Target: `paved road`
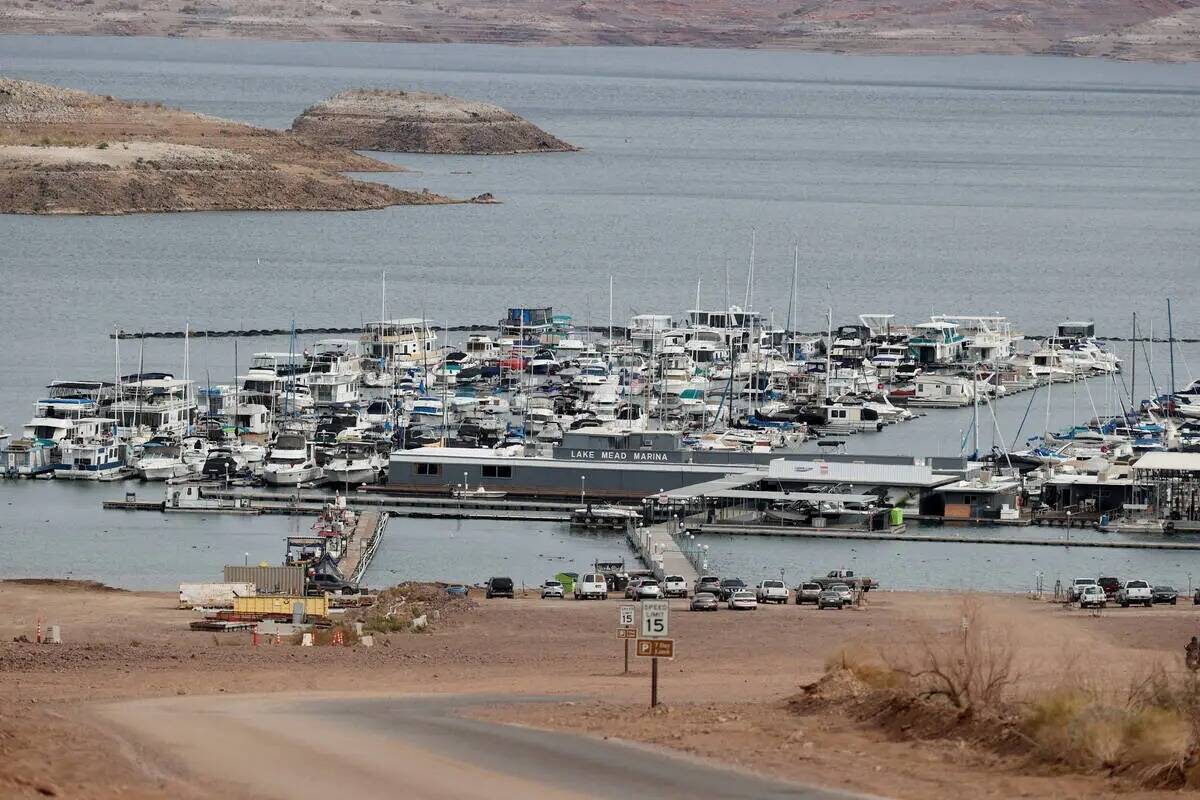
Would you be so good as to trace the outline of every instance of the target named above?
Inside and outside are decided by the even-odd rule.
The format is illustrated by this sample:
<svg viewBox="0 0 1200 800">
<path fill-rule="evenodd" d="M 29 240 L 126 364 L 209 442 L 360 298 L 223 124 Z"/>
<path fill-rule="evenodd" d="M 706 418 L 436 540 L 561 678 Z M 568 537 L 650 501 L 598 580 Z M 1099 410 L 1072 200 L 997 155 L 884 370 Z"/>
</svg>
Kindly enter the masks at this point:
<svg viewBox="0 0 1200 800">
<path fill-rule="evenodd" d="M 430 799 L 560 795 L 625 800 L 632 797 L 668 800 L 846 800 L 851 795 L 769 780 L 631 744 L 463 718 L 456 713 L 469 704 L 530 701 L 522 698 L 493 696 L 346 696 L 318 698 L 272 695 L 139 701 L 103 706 L 100 712 L 132 738 L 159 751 L 174 772 L 196 775 L 254 795 L 298 800 L 330 797 Z"/>
</svg>

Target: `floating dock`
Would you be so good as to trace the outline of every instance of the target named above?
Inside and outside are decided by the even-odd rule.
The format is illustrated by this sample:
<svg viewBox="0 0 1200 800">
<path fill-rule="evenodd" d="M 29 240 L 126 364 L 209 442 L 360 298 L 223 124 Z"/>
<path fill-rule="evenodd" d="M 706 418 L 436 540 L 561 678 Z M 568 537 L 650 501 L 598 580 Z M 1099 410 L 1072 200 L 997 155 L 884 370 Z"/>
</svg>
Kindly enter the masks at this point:
<svg viewBox="0 0 1200 800">
<path fill-rule="evenodd" d="M 801 538 L 872 541 L 928 542 L 943 543 L 1103 548 L 1200 551 L 1200 543 L 1093 540 L 1045 539 L 1022 537 L 993 537 L 965 534 L 929 534 L 852 531 L 841 529 L 792 528 L 774 525 L 766 526 L 747 524 L 700 524 L 691 529 L 702 534 L 753 535 Z"/>
</svg>

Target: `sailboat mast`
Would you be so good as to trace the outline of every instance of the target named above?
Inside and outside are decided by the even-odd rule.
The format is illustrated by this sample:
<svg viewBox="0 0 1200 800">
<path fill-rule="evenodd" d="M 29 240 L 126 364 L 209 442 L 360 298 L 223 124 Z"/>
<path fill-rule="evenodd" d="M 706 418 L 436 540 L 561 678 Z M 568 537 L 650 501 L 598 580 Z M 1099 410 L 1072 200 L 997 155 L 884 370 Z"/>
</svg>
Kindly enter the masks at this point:
<svg viewBox="0 0 1200 800">
<path fill-rule="evenodd" d="M 1172 317 L 1172 307 L 1170 298 L 1167 298 L 1168 333 L 1169 356 L 1170 368 L 1170 393 L 1173 398 L 1176 388 L 1176 378 L 1175 373 L 1173 328 Z"/>
<path fill-rule="evenodd" d="M 832 357 L 832 307 L 827 308 L 827 328 L 826 351 L 825 390 L 825 399 L 828 400 L 830 396 L 830 388 Z"/>
<path fill-rule="evenodd" d="M 610 273 L 609 286 L 609 297 L 608 320 L 608 340 L 609 352 L 611 353 L 613 333 L 613 318 L 614 296 L 614 278 Z"/>
<path fill-rule="evenodd" d="M 1136 393 L 1138 334 L 1136 310 L 1132 315 L 1131 350 L 1131 372 L 1130 399 L 1133 406 L 1132 410 L 1136 410 L 1138 406 L 1138 402 Z"/>
</svg>

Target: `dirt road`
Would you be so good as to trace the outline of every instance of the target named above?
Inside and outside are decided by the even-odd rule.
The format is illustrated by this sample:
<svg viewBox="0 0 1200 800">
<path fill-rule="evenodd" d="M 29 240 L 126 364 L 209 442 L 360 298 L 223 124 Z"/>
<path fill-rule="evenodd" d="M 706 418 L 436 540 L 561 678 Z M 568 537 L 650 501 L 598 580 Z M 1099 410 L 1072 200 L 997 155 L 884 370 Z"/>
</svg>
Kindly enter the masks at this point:
<svg viewBox="0 0 1200 800">
<path fill-rule="evenodd" d="M 210 780 L 215 774 L 236 793 L 251 791 L 284 800 L 338 796 L 383 797 L 404 785 L 407 798 L 477 798 L 483 785 L 491 796 L 549 796 L 565 791 L 614 800 L 636 797 L 688 800 L 700 797 L 746 800 L 835 800 L 855 795 L 810 788 L 722 768 L 661 749 L 461 717 L 458 712 L 469 706 L 537 702 L 537 698 L 494 695 L 367 696 L 361 695 L 325 696 L 270 695 L 229 698 L 191 698 L 128 702 L 103 706 L 98 713 L 129 734 L 165 753 L 169 763 Z M 267 780 L 263 765 L 319 764 L 319 769 L 271 769 Z"/>
</svg>

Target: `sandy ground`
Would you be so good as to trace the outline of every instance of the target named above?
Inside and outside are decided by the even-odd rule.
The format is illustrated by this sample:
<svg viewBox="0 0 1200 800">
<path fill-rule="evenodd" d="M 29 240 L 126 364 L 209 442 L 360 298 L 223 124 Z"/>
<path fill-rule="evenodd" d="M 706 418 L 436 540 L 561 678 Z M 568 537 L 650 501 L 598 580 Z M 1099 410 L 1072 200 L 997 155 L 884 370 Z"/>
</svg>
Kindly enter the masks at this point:
<svg viewBox="0 0 1200 800">
<path fill-rule="evenodd" d="M 351 704 L 366 694 L 483 693 L 513 697 L 561 695 L 560 701 L 534 705 L 499 702 L 469 711 L 474 717 L 643 741 L 785 779 L 894 797 L 959 798 L 965 781 L 983 795 L 1149 796 L 1116 779 L 1058 774 L 948 740 L 909 742 L 831 713 L 798 713 L 785 703 L 801 686 L 819 677 L 829 656 L 848 644 L 898 649 L 910 646 L 919 630 L 942 636 L 960 622 L 960 600 L 947 594 L 872 593 L 868 609 L 817 612 L 810 606 L 767 607 L 752 613 L 691 614 L 678 600 L 670 623 L 680 654 L 661 666 L 662 709 L 648 711 L 648 666 L 635 658 L 631 675 L 622 675 L 622 648 L 614 632 L 619 601 L 482 600 L 476 608 L 446 618 L 432 634 L 388 634 L 374 648 L 251 646 L 248 633 L 203 634 L 186 630 L 192 613 L 175 609 L 175 596 L 6 582 L 0 590 L 0 796 L 115 798 L 211 796 L 220 770 L 198 771 L 174 759 L 155 738 L 114 724 L 100 709 L 124 708 L 127 700 L 275 693 L 294 699 L 332 692 Z M 1193 605 L 1108 611 L 1098 616 L 1024 598 L 987 597 L 987 611 L 1014 636 L 1025 689 L 1054 684 L 1064 670 L 1086 659 L 1096 679 L 1124 687 L 1132 674 L 1160 662 L 1177 669 L 1182 644 L 1200 626 Z M 32 637 L 38 620 L 62 626 L 65 645 L 13 643 L 13 637 Z M 224 797 L 257 796 L 242 783 L 219 787 Z"/>
</svg>

